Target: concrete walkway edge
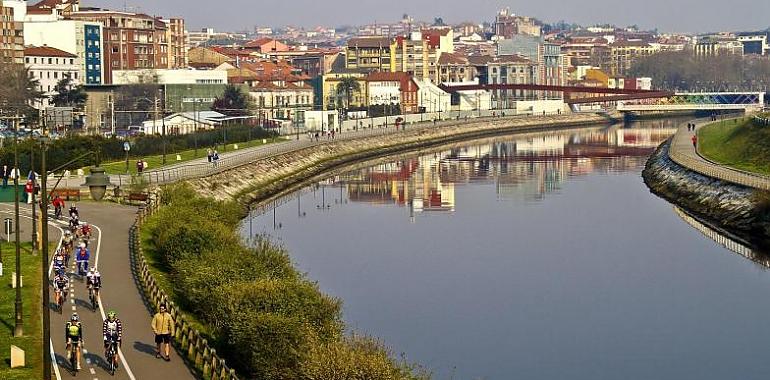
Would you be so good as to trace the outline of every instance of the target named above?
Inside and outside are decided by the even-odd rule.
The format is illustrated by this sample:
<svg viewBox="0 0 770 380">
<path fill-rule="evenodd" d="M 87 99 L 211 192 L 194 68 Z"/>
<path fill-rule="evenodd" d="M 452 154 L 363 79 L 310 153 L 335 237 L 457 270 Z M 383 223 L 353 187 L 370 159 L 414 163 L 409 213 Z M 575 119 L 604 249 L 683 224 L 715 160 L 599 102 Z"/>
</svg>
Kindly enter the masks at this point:
<svg viewBox="0 0 770 380">
<path fill-rule="evenodd" d="M 714 123 L 709 119 L 697 119 L 697 120 L 682 124 L 672 139 L 668 154 L 671 160 L 682 166 L 700 174 L 727 182 L 761 190 L 770 190 L 770 177 L 754 173 L 739 170 L 715 163 L 701 156 L 692 142 L 691 138 L 701 127 Z M 687 130 L 687 124 L 695 122 L 696 128 L 695 132 Z"/>
</svg>

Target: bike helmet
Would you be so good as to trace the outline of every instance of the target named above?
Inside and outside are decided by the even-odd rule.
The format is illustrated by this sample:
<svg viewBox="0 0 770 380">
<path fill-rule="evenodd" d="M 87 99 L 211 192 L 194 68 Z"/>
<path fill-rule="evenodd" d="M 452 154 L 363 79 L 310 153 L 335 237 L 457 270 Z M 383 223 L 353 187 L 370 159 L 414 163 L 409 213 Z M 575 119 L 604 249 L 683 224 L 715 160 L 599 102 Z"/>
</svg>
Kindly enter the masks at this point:
<svg viewBox="0 0 770 380">
<path fill-rule="evenodd" d="M 80 321 L 79 320 L 79 317 L 77 313 L 73 313 L 71 317 L 71 321 L 76 322 Z"/>
<path fill-rule="evenodd" d="M 110 320 L 114 320 L 117 316 L 117 314 L 114 310 L 110 310 L 107 314 L 107 318 Z"/>
<path fill-rule="evenodd" d="M 92 266 L 89 270 L 90 273 L 94 273 L 95 272 L 95 268 L 93 267 Z"/>
<path fill-rule="evenodd" d="M 86 243 L 82 242 L 81 241 L 80 248 L 86 248 Z"/>
</svg>

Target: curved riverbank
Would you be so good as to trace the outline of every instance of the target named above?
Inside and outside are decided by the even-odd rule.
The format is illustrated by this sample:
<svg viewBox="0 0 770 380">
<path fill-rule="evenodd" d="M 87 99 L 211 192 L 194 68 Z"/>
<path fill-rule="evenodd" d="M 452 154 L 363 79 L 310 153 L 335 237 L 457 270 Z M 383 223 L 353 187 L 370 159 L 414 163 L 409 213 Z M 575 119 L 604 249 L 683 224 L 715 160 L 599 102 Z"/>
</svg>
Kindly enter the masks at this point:
<svg viewBox="0 0 770 380">
<path fill-rule="evenodd" d="M 366 160 L 443 145 L 454 142 L 517 132 L 528 132 L 563 129 L 577 126 L 608 123 L 607 117 L 595 114 L 570 114 L 565 115 L 542 117 L 476 120 L 448 126 L 408 131 L 395 135 L 371 137 L 342 141 L 334 141 L 322 145 L 275 155 L 256 162 L 205 178 L 189 181 L 198 194 L 220 200 L 234 199 L 243 204 L 259 203 L 276 198 L 316 177 L 323 176 L 336 169 Z"/>
<path fill-rule="evenodd" d="M 750 245 L 762 249 L 770 248 L 770 197 L 766 192 L 727 182 L 695 172 L 674 162 L 669 156 L 669 150 L 673 141 L 669 140 L 660 146 L 650 158 L 642 174 L 645 182 L 652 192 L 668 201 L 709 222 L 714 226 L 738 237 Z"/>
</svg>

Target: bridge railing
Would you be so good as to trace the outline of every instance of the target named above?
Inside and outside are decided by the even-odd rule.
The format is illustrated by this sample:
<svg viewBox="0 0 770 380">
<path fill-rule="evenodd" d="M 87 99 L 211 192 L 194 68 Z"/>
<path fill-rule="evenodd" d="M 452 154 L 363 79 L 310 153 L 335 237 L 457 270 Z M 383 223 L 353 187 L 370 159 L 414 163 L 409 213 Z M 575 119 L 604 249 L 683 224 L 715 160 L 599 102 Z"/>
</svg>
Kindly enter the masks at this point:
<svg viewBox="0 0 770 380">
<path fill-rule="evenodd" d="M 197 329 L 193 327 L 174 303 L 158 285 L 150 270 L 145 258 L 140 238 L 141 227 L 148 217 L 154 213 L 159 206 L 159 200 L 156 196 L 138 211 L 135 221 L 129 230 L 129 251 L 134 274 L 147 303 L 156 312 L 161 304 L 166 305 L 169 312 L 174 322 L 174 344 L 188 365 L 197 372 L 200 378 L 207 380 L 239 380 L 234 370 L 228 367 L 224 359 L 219 356 L 214 348 L 210 347 L 207 341 Z"/>
<path fill-rule="evenodd" d="M 758 115 L 753 117 L 753 120 L 755 124 L 766 126 L 770 126 L 770 117 L 763 117 Z"/>
</svg>

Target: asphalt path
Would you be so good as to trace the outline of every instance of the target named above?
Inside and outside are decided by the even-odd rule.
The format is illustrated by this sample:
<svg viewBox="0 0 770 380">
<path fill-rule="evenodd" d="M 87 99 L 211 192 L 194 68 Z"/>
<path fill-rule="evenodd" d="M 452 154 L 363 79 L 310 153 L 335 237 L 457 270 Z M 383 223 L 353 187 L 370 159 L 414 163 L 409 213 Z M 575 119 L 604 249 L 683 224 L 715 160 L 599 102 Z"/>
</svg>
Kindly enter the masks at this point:
<svg viewBox="0 0 770 380">
<path fill-rule="evenodd" d="M 105 203 L 81 202 L 78 206 L 81 220 L 92 224 L 92 237 L 89 242 L 91 253 L 89 267 L 96 266 L 102 275 L 103 282 L 99 305 L 95 310 L 91 307 L 84 279 L 77 275 L 75 260 L 71 257 L 68 272 L 70 279 L 70 290 L 60 315 L 54 302 L 53 288 L 49 288 L 50 294 L 49 306 L 51 310 L 51 342 L 55 362 L 54 379 L 68 378 L 94 380 L 112 378 L 108 371 L 108 365 L 104 358 L 102 324 L 108 310 L 115 310 L 123 324 L 123 343 L 119 353 L 119 367 L 113 378 L 118 379 L 195 379 L 194 375 L 173 349 L 170 363 L 155 358 L 154 336 L 150 327 L 152 317 L 134 280 L 128 247 L 129 229 L 134 220 L 136 208 Z M 66 352 L 64 328 L 73 312 L 77 312 L 82 323 L 84 338 L 83 353 L 80 371 L 74 372 L 66 359 Z M 56 220 L 51 216 L 49 235 L 52 245 L 58 246 L 63 231 L 67 226 L 66 219 Z M 21 210 L 22 222 L 20 231 L 24 240 L 31 240 L 31 211 L 25 204 Z M 2 217 L 12 217 L 13 205 L 3 204 L 0 210 Z M 40 305 L 25 305 L 25 307 L 36 307 Z M 49 275 L 53 271 L 49 265 Z"/>
</svg>

